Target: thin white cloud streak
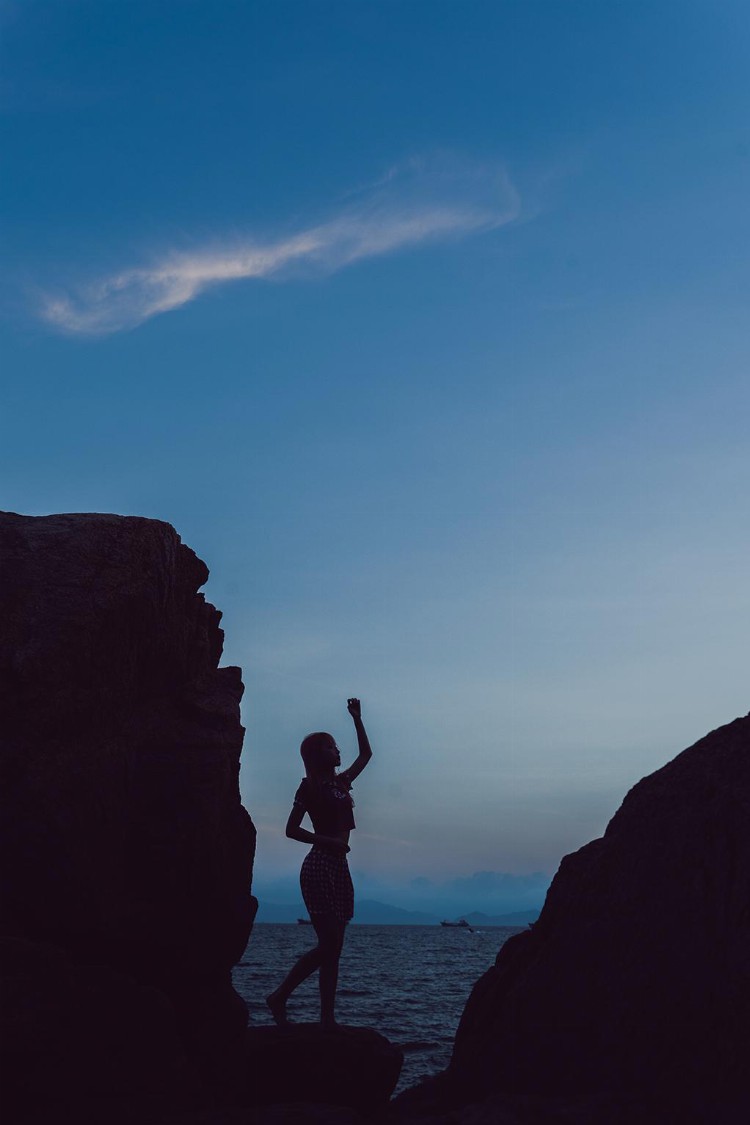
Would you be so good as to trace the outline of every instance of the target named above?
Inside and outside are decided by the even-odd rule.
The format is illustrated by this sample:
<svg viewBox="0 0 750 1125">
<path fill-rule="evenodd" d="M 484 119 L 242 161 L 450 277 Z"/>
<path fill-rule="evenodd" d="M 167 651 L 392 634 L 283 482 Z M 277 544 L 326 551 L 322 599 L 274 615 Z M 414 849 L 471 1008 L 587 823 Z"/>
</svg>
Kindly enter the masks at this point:
<svg viewBox="0 0 750 1125">
<path fill-rule="evenodd" d="M 329 274 L 362 260 L 427 243 L 495 229 L 517 219 L 521 210 L 518 195 L 504 172 L 478 174 L 475 170 L 470 176 L 430 177 L 421 168 L 419 177 L 409 176 L 406 188 L 390 175 L 387 192 L 379 192 L 329 221 L 275 241 L 246 240 L 224 248 L 188 253 L 172 253 L 150 266 L 123 270 L 74 290 L 44 297 L 39 311 L 42 318 L 61 331 L 73 334 L 100 335 L 132 328 L 157 315 L 183 307 L 211 287 L 237 280 L 284 279 L 305 270 Z M 443 186 L 447 200 L 437 199 Z"/>
</svg>

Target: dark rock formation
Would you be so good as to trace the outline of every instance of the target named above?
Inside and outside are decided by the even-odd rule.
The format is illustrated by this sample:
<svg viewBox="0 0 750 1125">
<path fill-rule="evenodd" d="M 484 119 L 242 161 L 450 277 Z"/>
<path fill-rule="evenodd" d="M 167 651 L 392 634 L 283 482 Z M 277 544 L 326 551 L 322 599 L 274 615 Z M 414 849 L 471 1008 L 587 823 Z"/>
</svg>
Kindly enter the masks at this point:
<svg viewBox="0 0 750 1125">
<path fill-rule="evenodd" d="M 3 1096 L 10 1089 L 25 1096 L 15 1099 L 25 1105 L 40 1096 L 53 1098 L 57 1104 L 74 1104 L 83 1101 L 171 1097 L 189 1084 L 188 1060 L 180 1038 L 175 1011 L 166 996 L 156 988 L 139 984 L 125 973 L 102 965 L 79 965 L 60 947 L 8 937 L 0 939 L 0 968 L 2 972 L 3 1070 Z"/>
<path fill-rule="evenodd" d="M 562 861 L 537 924 L 505 943 L 494 966 L 476 984 L 460 1024 L 446 1085 L 456 1102 L 466 1104 L 500 1091 L 574 1101 L 581 1096 L 600 1098 L 612 1106 L 627 1102 L 633 1120 L 632 1099 L 653 1108 L 653 1120 L 741 1121 L 750 1103 L 750 715 L 713 732 L 632 789 L 602 837 Z M 602 1109 L 601 1122 L 615 1119 Z"/>
<path fill-rule="evenodd" d="M 280 1103 L 320 1103 L 331 1106 L 346 1106 L 369 1114 L 386 1105 L 397 1083 L 403 1062 L 403 1053 L 381 1035 L 371 1029 L 348 1027 L 334 1033 L 323 1033 L 317 1025 L 298 1024 L 282 1028 L 266 1027 L 249 1030 L 247 1039 L 248 1081 L 245 1096 L 246 1104 Z"/>
<path fill-rule="evenodd" d="M 136 1085 L 157 1089 L 178 1081 L 218 1082 L 232 1052 L 242 1052 L 247 1018 L 244 1004 L 231 987 L 230 970 L 245 950 L 254 912 L 250 889 L 255 831 L 239 797 L 238 774 L 243 732 L 239 719 L 240 669 L 217 667 L 222 649 L 220 615 L 197 591 L 209 576 L 206 568 L 169 525 L 154 520 L 110 515 L 63 515 L 35 518 L 2 513 L 0 522 L 0 843 L 2 847 L 2 932 L 7 938 L 6 1014 L 11 1026 L 6 1045 L 16 1091 L 37 1091 L 65 1072 L 65 1089 L 78 1082 L 118 1089 L 128 1071 Z"/>
</svg>

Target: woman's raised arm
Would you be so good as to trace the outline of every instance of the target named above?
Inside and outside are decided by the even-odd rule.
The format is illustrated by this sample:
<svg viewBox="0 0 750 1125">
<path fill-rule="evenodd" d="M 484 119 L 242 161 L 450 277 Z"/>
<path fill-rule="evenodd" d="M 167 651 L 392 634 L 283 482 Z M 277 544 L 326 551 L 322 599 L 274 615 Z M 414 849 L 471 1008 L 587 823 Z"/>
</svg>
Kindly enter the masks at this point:
<svg viewBox="0 0 750 1125">
<path fill-rule="evenodd" d="M 372 756 L 372 751 L 366 731 L 362 720 L 360 699 L 350 697 L 347 701 L 347 709 L 353 720 L 358 742 L 358 755 L 353 764 L 344 771 L 351 781 L 359 775 L 369 762 Z"/>
</svg>

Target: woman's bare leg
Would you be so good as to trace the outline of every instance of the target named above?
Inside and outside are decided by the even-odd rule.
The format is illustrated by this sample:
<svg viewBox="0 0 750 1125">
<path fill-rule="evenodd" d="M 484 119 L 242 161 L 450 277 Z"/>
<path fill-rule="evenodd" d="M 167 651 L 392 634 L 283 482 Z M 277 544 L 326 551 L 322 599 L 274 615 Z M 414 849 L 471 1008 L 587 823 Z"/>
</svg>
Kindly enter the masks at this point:
<svg viewBox="0 0 750 1125">
<path fill-rule="evenodd" d="M 281 1026 L 288 1022 L 286 1015 L 286 1004 L 293 991 L 321 965 L 322 954 L 320 944 L 301 956 L 280 986 L 266 998 L 266 1003 L 276 1023 Z"/>
<path fill-rule="evenodd" d="M 346 924 L 338 921 L 333 915 L 315 915 L 310 916 L 318 937 L 318 948 L 320 952 L 319 981 L 321 1008 L 321 1027 L 325 1030 L 335 1030 L 337 1026 L 334 1014 L 340 955 L 342 949 Z"/>
</svg>

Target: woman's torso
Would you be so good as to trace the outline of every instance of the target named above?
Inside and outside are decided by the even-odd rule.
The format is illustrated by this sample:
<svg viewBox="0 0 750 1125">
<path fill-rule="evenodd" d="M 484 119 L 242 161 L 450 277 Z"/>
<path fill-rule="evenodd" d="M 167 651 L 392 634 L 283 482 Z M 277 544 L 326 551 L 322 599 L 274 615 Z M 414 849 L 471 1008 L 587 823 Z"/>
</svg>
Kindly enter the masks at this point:
<svg viewBox="0 0 750 1125">
<path fill-rule="evenodd" d="M 318 782 L 305 778 L 299 788 L 294 800 L 303 805 L 311 820 L 316 834 L 348 843 L 351 831 L 355 826 L 353 811 L 354 803 L 349 793 L 350 783 L 347 776 L 343 774 L 329 780 Z"/>
</svg>

